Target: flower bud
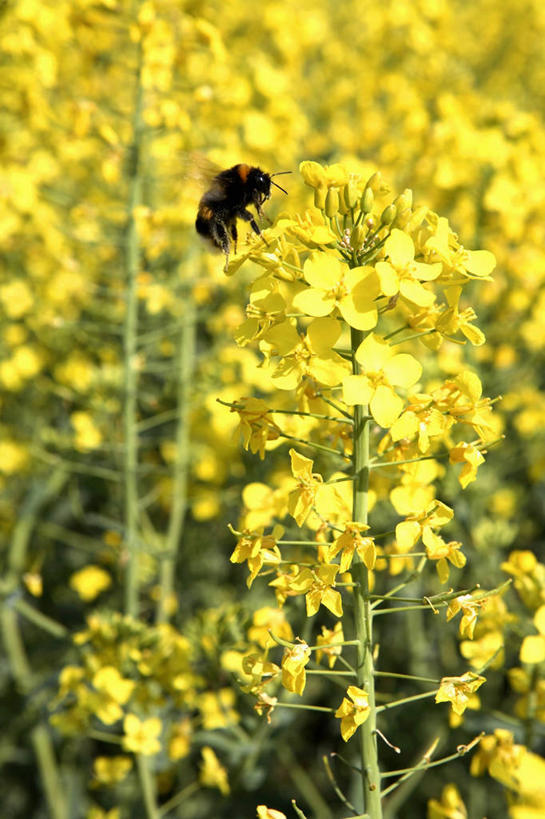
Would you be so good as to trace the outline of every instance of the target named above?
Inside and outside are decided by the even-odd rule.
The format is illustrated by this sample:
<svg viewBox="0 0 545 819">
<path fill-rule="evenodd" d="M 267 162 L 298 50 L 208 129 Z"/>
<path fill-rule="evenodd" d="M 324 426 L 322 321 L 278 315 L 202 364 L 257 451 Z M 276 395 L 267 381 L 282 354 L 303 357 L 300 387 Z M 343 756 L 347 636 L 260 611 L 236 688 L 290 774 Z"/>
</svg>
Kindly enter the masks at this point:
<svg viewBox="0 0 545 819">
<path fill-rule="evenodd" d="M 360 248 L 364 242 L 367 233 L 367 229 L 361 224 L 354 227 L 351 233 L 351 240 L 350 244 L 356 251 Z"/>
<path fill-rule="evenodd" d="M 395 198 L 393 204 L 395 204 L 399 212 L 401 212 L 408 208 L 411 209 L 413 204 L 413 194 L 412 190 L 407 188 L 399 195 Z"/>
<path fill-rule="evenodd" d="M 343 194 L 344 202 L 347 208 L 351 209 L 355 207 L 358 201 L 358 189 L 354 179 L 349 179 L 348 183 L 344 187 Z"/>
<path fill-rule="evenodd" d="M 381 218 L 381 225 L 390 225 L 396 217 L 397 211 L 395 205 L 391 204 L 386 207 L 382 213 Z"/>
<path fill-rule="evenodd" d="M 398 210 L 393 223 L 392 226 L 401 229 L 406 226 L 412 216 L 412 212 L 410 208 L 406 208 L 403 210 Z"/>
<path fill-rule="evenodd" d="M 325 207 L 326 196 L 328 191 L 327 187 L 323 186 L 315 187 L 314 198 L 314 204 L 316 208 L 323 211 Z"/>
<path fill-rule="evenodd" d="M 339 211 L 339 194 L 337 188 L 330 188 L 327 192 L 325 200 L 325 211 L 326 215 L 330 218 L 334 217 Z"/>
<path fill-rule="evenodd" d="M 364 214 L 369 213 L 372 211 L 374 200 L 374 195 L 372 190 L 370 187 L 366 187 L 361 198 L 360 202 L 360 206 L 361 210 Z"/>
<path fill-rule="evenodd" d="M 370 188 L 373 192 L 377 192 L 382 189 L 383 185 L 382 175 L 380 171 L 377 171 L 369 178 L 366 184 L 366 188 Z"/>
</svg>

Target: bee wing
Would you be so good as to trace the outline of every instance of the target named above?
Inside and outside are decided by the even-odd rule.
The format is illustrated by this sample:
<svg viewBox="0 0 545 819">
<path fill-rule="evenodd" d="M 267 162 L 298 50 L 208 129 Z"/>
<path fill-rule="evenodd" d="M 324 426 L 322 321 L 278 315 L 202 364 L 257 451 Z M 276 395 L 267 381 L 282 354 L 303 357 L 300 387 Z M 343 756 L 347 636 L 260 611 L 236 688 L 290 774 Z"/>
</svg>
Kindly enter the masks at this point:
<svg viewBox="0 0 545 819">
<path fill-rule="evenodd" d="M 217 164 L 201 153 L 197 152 L 187 152 L 182 156 L 181 161 L 180 174 L 183 179 L 190 180 L 197 183 L 203 188 L 210 187 L 213 180 L 223 169 Z"/>
</svg>

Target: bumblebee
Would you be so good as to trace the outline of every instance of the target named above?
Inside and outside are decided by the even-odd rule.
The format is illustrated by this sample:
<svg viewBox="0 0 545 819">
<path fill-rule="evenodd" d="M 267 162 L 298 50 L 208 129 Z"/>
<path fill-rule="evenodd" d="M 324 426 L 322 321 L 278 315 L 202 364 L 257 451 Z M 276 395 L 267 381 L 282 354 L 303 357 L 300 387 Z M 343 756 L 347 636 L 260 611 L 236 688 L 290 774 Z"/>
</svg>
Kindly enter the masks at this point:
<svg viewBox="0 0 545 819">
<path fill-rule="evenodd" d="M 274 185 L 287 195 L 286 190 L 273 181 L 272 177 L 291 172 L 287 171 L 269 174 L 256 167 L 245 164 L 238 164 L 213 176 L 210 187 L 203 195 L 199 203 L 195 225 L 197 233 L 215 250 L 225 253 L 225 267 L 227 268 L 232 239 L 235 253 L 238 235 L 237 230 L 237 219 L 241 219 L 250 223 L 252 230 L 265 241 L 262 233 L 252 213 L 248 210 L 248 206 L 254 206 L 258 216 L 264 218 L 262 204 L 271 197 L 271 185 Z"/>
</svg>

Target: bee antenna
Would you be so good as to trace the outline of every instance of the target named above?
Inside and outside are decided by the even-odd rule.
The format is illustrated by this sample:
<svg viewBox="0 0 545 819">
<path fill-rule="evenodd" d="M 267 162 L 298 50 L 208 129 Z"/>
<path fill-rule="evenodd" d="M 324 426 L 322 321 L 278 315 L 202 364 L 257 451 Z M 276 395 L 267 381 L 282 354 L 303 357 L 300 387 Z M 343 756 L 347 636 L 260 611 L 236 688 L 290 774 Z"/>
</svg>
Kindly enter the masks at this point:
<svg viewBox="0 0 545 819">
<path fill-rule="evenodd" d="M 293 172 L 291 171 L 284 171 L 282 172 L 276 172 L 272 174 L 270 174 L 271 177 L 279 175 L 289 174 Z"/>
<path fill-rule="evenodd" d="M 288 195 L 288 192 L 283 188 L 271 179 L 271 183 L 274 185 L 287 195 Z"/>
</svg>

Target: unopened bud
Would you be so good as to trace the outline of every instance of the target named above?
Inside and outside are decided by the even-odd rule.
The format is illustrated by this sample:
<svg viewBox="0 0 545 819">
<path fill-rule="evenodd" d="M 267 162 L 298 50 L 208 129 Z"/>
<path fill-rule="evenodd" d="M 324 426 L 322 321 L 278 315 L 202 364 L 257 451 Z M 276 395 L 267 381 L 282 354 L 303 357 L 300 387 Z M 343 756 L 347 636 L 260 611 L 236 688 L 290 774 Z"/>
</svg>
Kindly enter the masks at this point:
<svg viewBox="0 0 545 819">
<path fill-rule="evenodd" d="M 413 194 L 412 190 L 407 188 L 398 196 L 394 199 L 394 203 L 396 206 L 399 212 L 403 211 L 408 208 L 411 209 L 413 204 Z"/>
<path fill-rule="evenodd" d="M 401 229 L 406 226 L 410 219 L 412 215 L 412 211 L 410 208 L 406 208 L 403 210 L 398 210 L 398 211 L 392 226 Z"/>
<path fill-rule="evenodd" d="M 358 201 L 359 196 L 357 186 L 353 179 L 349 179 L 348 183 L 344 187 L 343 194 L 344 202 L 347 208 L 351 209 L 355 207 Z"/>
<path fill-rule="evenodd" d="M 356 250 L 360 248 L 364 242 L 367 231 L 363 225 L 360 224 L 353 228 L 351 235 L 351 246 Z"/>
<path fill-rule="evenodd" d="M 338 214 L 339 210 L 339 194 L 337 188 L 330 188 L 327 192 L 325 200 L 325 212 L 328 217 L 331 218 Z"/>
<path fill-rule="evenodd" d="M 375 192 L 379 191 L 383 185 L 382 176 L 381 172 L 377 171 L 367 180 L 366 186 Z"/>
<path fill-rule="evenodd" d="M 390 225 L 396 217 L 397 211 L 396 206 L 392 204 L 387 206 L 382 213 L 381 218 L 381 225 Z"/>
<path fill-rule="evenodd" d="M 323 211 L 325 207 L 326 196 L 328 191 L 327 187 L 321 186 L 315 188 L 314 193 L 314 204 L 316 208 Z"/>
<path fill-rule="evenodd" d="M 374 202 L 374 196 L 373 191 L 370 187 L 366 187 L 364 191 L 360 201 L 360 205 L 361 211 L 365 214 L 370 213 L 372 210 Z"/>
</svg>

